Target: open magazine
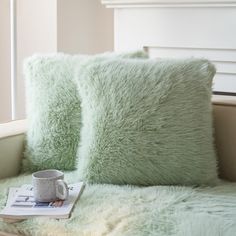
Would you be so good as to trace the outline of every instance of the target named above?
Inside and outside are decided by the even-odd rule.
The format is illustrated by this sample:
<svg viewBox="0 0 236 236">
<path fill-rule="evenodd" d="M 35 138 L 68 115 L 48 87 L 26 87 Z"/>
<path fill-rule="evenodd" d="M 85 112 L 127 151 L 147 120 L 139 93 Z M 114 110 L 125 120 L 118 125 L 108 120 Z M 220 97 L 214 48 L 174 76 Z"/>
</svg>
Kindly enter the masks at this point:
<svg viewBox="0 0 236 236">
<path fill-rule="evenodd" d="M 67 199 L 63 201 L 59 200 L 52 202 L 48 202 L 44 203 L 35 201 L 33 195 L 33 189 L 32 185 L 24 185 L 19 188 L 10 188 L 7 201 L 6 206 L 0 213 L 0 218 L 11 219 L 25 219 L 36 216 L 44 216 L 52 218 L 69 218 L 73 207 L 75 203 L 81 194 L 85 186 L 83 182 L 78 183 L 69 185 L 69 195 Z"/>
</svg>

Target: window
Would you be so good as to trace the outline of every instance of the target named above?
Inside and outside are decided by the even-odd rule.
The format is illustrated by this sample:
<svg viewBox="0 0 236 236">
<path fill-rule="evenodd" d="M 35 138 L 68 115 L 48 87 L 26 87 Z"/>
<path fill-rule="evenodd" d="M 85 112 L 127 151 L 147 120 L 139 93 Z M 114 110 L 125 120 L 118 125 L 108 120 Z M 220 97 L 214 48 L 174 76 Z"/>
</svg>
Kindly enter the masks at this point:
<svg viewBox="0 0 236 236">
<path fill-rule="evenodd" d="M 56 52 L 57 48 L 56 35 L 57 34 L 56 27 L 57 0 L 50 1 L 46 0 L 0 0 L 0 52 L 0 69 L 1 73 L 0 82 L 0 123 L 3 123 L 12 120 L 25 118 L 25 103 L 24 80 L 22 71 L 24 59 L 35 53 L 40 52 L 45 53 Z"/>
<path fill-rule="evenodd" d="M 10 39 L 11 35 L 10 34 L 10 1 L 8 0 L 0 0 L 0 55 L 0 73 L 1 71 L 0 79 L 0 122 L 4 122 L 10 120 L 11 118 L 11 90 L 10 75 L 11 77 L 10 70 L 11 58 L 10 56 L 11 52 L 10 47 L 11 49 Z"/>
<path fill-rule="evenodd" d="M 22 71 L 22 66 L 24 59 L 35 53 L 53 53 L 57 52 L 94 54 L 113 50 L 113 9 L 107 9 L 101 4 L 101 0 L 82 1 L 74 0 L 4 0 L 0 0 L 0 70 L 1 74 L 0 79 L 0 123 L 6 122 L 15 119 L 21 119 L 26 117 L 25 112 L 24 79 Z M 11 18 L 11 12 L 13 13 Z"/>
</svg>

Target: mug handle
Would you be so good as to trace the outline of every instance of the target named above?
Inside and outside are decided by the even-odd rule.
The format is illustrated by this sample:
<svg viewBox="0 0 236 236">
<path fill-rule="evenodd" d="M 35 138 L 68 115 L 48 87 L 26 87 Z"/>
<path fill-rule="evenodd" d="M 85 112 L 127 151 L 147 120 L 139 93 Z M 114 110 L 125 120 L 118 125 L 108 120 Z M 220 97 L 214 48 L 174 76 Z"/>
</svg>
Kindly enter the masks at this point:
<svg viewBox="0 0 236 236">
<path fill-rule="evenodd" d="M 67 185 L 65 181 L 60 179 L 56 181 L 56 195 L 60 200 L 64 200 L 68 197 L 69 193 L 69 190 Z M 62 189 L 62 193 L 61 191 Z"/>
</svg>

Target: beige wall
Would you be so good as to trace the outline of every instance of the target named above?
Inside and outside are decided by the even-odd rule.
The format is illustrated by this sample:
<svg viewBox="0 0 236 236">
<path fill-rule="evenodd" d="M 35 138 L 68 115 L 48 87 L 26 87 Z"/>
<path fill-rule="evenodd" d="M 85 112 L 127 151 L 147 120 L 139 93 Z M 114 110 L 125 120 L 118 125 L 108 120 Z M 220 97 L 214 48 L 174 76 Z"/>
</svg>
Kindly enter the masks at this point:
<svg viewBox="0 0 236 236">
<path fill-rule="evenodd" d="M 56 10 L 57 4 L 57 0 L 21 0 L 17 2 L 17 81 L 18 85 L 17 86 L 17 109 L 17 118 L 19 119 L 25 117 L 25 111 L 24 80 L 22 72 L 22 67 L 24 59 L 30 56 L 35 53 L 48 53 L 57 51 L 57 14 Z"/>
<path fill-rule="evenodd" d="M 5 122 L 10 120 L 11 118 L 11 105 L 10 84 L 10 1 L 8 0 L 1 0 L 0 5 L 0 122 Z"/>
<path fill-rule="evenodd" d="M 58 25 L 57 29 L 58 41 L 58 51 L 69 53 L 80 53 L 91 54 L 114 50 L 113 49 L 113 10 L 105 8 L 105 6 L 101 4 L 101 0 L 58 0 L 58 6 L 57 10 L 58 14 Z"/>
<path fill-rule="evenodd" d="M 79 53 L 83 53 L 90 54 L 113 50 L 113 10 L 107 9 L 101 4 L 100 0 L 19 0 L 17 8 L 17 39 L 18 43 L 17 48 L 17 69 L 18 83 L 17 90 L 18 94 L 17 101 L 17 118 L 20 119 L 25 117 L 25 110 L 24 81 L 22 71 L 22 64 L 25 58 L 35 53 L 42 53 L 57 52 L 57 51 L 74 54 Z"/>
<path fill-rule="evenodd" d="M 35 53 L 48 53 L 57 51 L 74 54 L 78 53 L 93 54 L 113 50 L 113 10 L 107 9 L 101 4 L 100 0 L 19 0 L 17 3 L 17 109 L 16 113 L 17 119 L 25 118 L 26 114 L 25 107 L 25 95 L 24 80 L 22 70 L 23 60 Z M 5 9 L 9 4 L 10 0 L 1 0 L 0 13 L 0 17 L 4 16 L 9 21 L 2 21 L 0 18 L 0 57 L 1 81 L 4 80 L 0 85 L 0 123 L 10 120 L 10 69 L 10 32 L 9 9 Z"/>
</svg>

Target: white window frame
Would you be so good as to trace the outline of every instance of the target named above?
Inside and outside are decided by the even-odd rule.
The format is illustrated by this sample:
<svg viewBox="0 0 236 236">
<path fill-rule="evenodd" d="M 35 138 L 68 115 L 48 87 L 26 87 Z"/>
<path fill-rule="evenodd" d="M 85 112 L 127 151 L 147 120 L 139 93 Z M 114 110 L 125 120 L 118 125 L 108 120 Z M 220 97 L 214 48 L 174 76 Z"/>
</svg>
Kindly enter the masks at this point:
<svg viewBox="0 0 236 236">
<path fill-rule="evenodd" d="M 11 50 L 10 48 L 11 54 L 11 119 L 14 120 L 16 119 L 16 115 L 17 97 L 17 24 L 16 17 L 17 19 L 16 8 L 16 0 L 10 0 L 10 13 L 11 39 Z"/>
</svg>

